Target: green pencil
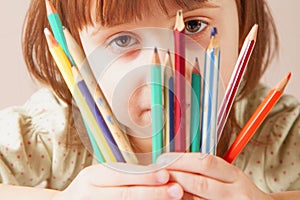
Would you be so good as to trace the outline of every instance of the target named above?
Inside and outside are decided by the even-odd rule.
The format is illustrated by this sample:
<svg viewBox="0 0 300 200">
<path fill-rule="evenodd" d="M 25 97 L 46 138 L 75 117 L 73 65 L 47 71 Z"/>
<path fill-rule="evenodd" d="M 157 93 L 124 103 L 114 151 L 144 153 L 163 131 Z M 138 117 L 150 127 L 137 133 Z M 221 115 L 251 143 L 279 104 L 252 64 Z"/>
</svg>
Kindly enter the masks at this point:
<svg viewBox="0 0 300 200">
<path fill-rule="evenodd" d="M 152 126 L 152 159 L 153 163 L 155 163 L 158 156 L 162 153 L 163 145 L 163 126 L 162 95 L 162 83 L 161 66 L 157 49 L 155 48 L 154 50 L 153 59 L 151 67 L 151 104 Z"/>
<path fill-rule="evenodd" d="M 62 23 L 60 18 L 55 8 L 52 3 L 48 0 L 45 0 L 46 4 L 47 15 L 48 19 L 49 22 L 55 38 L 58 42 L 64 51 L 68 58 L 72 64 L 73 65 L 75 65 L 75 63 L 68 49 L 65 36 L 64 35 Z"/>
<path fill-rule="evenodd" d="M 88 125 L 84 119 L 83 117 L 83 121 L 85 126 L 90 140 L 93 150 L 93 151 L 96 156 L 96 160 L 97 158 L 98 163 L 104 163 L 105 161 L 100 149 L 99 148 L 95 139 L 93 135 L 91 130 L 90 129 Z"/>
<path fill-rule="evenodd" d="M 201 86 L 201 78 L 199 64 L 198 59 L 196 58 L 194 67 L 193 68 L 191 82 L 192 86 L 191 99 L 191 106 L 190 133 L 190 151 L 193 152 L 199 152 L 200 150 L 200 120 L 200 106 Z"/>
</svg>

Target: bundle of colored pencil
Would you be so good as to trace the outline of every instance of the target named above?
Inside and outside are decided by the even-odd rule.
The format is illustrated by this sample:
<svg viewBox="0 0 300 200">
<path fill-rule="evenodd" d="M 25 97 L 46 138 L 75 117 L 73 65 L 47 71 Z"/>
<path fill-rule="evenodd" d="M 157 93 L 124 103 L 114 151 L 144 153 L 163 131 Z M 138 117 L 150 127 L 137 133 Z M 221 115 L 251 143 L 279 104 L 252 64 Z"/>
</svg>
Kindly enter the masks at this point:
<svg viewBox="0 0 300 200">
<path fill-rule="evenodd" d="M 97 83 L 96 79 L 88 63 L 82 50 L 68 31 L 69 30 L 63 28 L 61 21 L 54 7 L 50 1 L 46 0 L 46 6 L 50 25 L 54 33 L 54 37 L 48 29 L 45 29 L 45 33 L 49 48 L 50 51 L 68 87 L 81 113 L 96 157 L 99 162 L 126 162 L 136 164 L 138 161 L 125 134 L 122 133 L 105 97 L 100 87 Z"/>
<path fill-rule="evenodd" d="M 186 123 L 186 79 L 185 75 L 186 71 L 185 48 L 185 24 L 183 20 L 183 14 L 180 9 L 177 14 L 174 32 L 175 55 L 174 53 L 175 67 L 173 72 L 170 52 L 168 50 L 164 65 L 164 97 L 162 98 L 162 84 L 158 89 L 157 85 L 162 83 L 161 76 L 161 65 L 157 49 L 155 48 L 153 59 L 154 60 L 151 71 L 152 83 L 152 132 L 153 162 L 155 162 L 158 156 L 163 152 L 185 152 L 189 151 L 194 152 L 200 152 L 202 146 L 206 153 L 210 153 L 215 154 L 217 122 L 218 85 L 219 77 L 219 67 L 220 51 L 216 28 L 213 28 L 209 45 L 205 59 L 204 80 L 201 76 L 198 58 L 195 59 L 195 63 L 191 75 L 191 101 L 190 124 Z M 162 109 L 162 100 L 164 98 L 165 123 L 163 128 Z M 185 127 L 189 125 L 190 132 L 188 134 Z"/>
<path fill-rule="evenodd" d="M 195 59 L 195 63 L 191 75 L 191 99 L 190 124 L 186 123 L 186 80 L 185 75 L 186 71 L 185 66 L 185 25 L 183 19 L 183 14 L 181 10 L 177 12 L 174 33 L 175 53 L 174 51 L 175 68 L 173 71 L 170 52 L 168 51 L 165 61 L 164 68 L 164 85 L 159 88 L 158 85 L 162 83 L 161 76 L 161 68 L 158 53 L 156 47 L 154 53 L 151 73 L 152 81 L 152 106 L 153 162 L 155 162 L 158 156 L 164 152 L 201 152 L 216 155 L 217 151 L 217 143 L 221 135 L 238 90 L 238 88 L 244 75 L 250 58 L 255 45 L 258 31 L 258 25 L 253 26 L 245 40 L 238 58 L 219 110 L 218 109 L 218 103 L 220 63 L 220 51 L 218 35 L 216 27 L 212 28 L 210 40 L 209 44 L 206 50 L 204 61 L 204 73 L 203 77 L 201 76 L 198 58 Z M 289 73 L 271 92 L 257 109 L 226 154 L 224 159 L 232 163 L 239 153 L 245 146 L 281 95 L 291 75 Z M 164 99 L 165 123 L 163 128 L 162 110 L 157 111 L 158 107 L 162 109 L 162 101 Z M 186 125 L 189 125 L 189 133 L 186 132 Z M 161 90 L 164 86 L 163 98 Z"/>
</svg>

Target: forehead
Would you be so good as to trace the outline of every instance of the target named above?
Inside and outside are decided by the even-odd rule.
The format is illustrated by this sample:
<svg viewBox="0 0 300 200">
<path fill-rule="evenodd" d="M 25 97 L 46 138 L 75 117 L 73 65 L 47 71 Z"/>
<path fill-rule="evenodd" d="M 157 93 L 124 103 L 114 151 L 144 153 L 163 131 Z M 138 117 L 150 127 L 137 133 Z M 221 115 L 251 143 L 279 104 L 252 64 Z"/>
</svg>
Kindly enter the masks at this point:
<svg viewBox="0 0 300 200">
<path fill-rule="evenodd" d="M 220 0 L 112 0 L 93 0 L 92 7 L 91 6 L 92 14 L 92 19 L 93 23 L 100 24 L 103 26 L 108 27 L 143 19 L 143 17 L 153 15 L 158 13 L 162 13 L 168 16 L 175 16 L 177 9 L 190 10 L 202 7 L 218 7 L 220 4 Z"/>
</svg>

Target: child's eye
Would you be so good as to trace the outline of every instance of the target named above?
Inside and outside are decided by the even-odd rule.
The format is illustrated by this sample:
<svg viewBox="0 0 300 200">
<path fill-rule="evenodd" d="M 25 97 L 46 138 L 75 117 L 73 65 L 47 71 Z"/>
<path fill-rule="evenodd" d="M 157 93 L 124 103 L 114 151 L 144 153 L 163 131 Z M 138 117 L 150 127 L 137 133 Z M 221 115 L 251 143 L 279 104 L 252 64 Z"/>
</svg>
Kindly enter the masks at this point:
<svg viewBox="0 0 300 200">
<path fill-rule="evenodd" d="M 185 33 L 188 34 L 195 34 L 200 32 L 208 26 L 208 24 L 200 20 L 196 19 L 193 19 L 185 21 Z"/>
<path fill-rule="evenodd" d="M 120 36 L 112 41 L 118 46 L 123 48 L 135 43 L 134 39 L 131 36 L 127 35 L 123 35 L 125 36 Z"/>
<path fill-rule="evenodd" d="M 112 49 L 115 53 L 118 53 L 125 52 L 134 48 L 139 42 L 137 38 L 128 34 L 124 34 L 123 32 L 123 35 L 117 34 L 119 35 L 117 35 L 111 39 L 107 46 Z"/>
</svg>

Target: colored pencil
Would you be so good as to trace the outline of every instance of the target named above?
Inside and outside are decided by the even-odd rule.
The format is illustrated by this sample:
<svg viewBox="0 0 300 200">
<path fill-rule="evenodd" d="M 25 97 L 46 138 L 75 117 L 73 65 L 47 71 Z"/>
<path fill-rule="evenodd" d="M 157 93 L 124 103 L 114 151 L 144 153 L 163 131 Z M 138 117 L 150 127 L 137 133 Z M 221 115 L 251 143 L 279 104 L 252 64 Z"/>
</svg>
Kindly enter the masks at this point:
<svg viewBox="0 0 300 200">
<path fill-rule="evenodd" d="M 71 64 L 63 50 L 59 44 L 55 39 L 50 31 L 46 28 L 44 32 L 46 37 L 49 48 L 50 51 L 63 77 L 72 95 L 75 100 L 80 111 L 87 123 L 97 143 L 106 162 L 117 162 L 109 146 L 101 132 L 99 128 L 95 119 L 89 109 L 75 82 L 71 69 Z"/>
<path fill-rule="evenodd" d="M 257 129 L 261 124 L 279 99 L 284 91 L 284 90 L 290 79 L 292 73 L 288 73 L 273 89 L 271 89 L 264 99 L 257 108 L 246 124 L 240 132 L 237 137 L 224 156 L 224 158 L 227 162 L 232 163 L 243 149 L 249 141 Z"/>
<path fill-rule="evenodd" d="M 174 31 L 175 49 L 175 89 L 175 99 L 174 114 L 174 118 L 175 138 L 174 136 L 175 144 L 175 152 L 186 152 L 186 100 L 185 87 L 186 87 L 185 78 L 185 27 L 182 10 L 177 11 L 176 20 Z"/>
<path fill-rule="evenodd" d="M 199 152 L 200 150 L 201 135 L 200 134 L 200 120 L 201 122 L 200 113 L 200 107 L 201 87 L 201 80 L 200 69 L 199 65 L 198 58 L 195 59 L 195 64 L 192 71 L 191 84 L 192 84 L 191 93 L 191 101 L 190 122 L 190 151 L 193 152 Z"/>
<path fill-rule="evenodd" d="M 63 28 L 62 23 L 58 14 L 52 3 L 48 0 L 45 1 L 46 5 L 46 8 L 48 19 L 49 22 L 52 30 L 53 30 L 54 34 L 54 36 L 58 42 L 62 47 L 65 53 L 69 59 L 73 66 L 74 65 L 75 65 L 74 61 L 68 50 L 65 37 L 62 30 Z M 92 135 L 91 130 L 86 122 L 84 118 L 83 117 L 84 124 L 86 128 L 88 134 L 91 141 L 91 144 L 92 146 L 98 162 L 102 163 L 105 161 L 104 160 L 103 156 L 102 156 L 98 146 L 97 145 L 93 136 Z"/>
<path fill-rule="evenodd" d="M 67 46 L 66 40 L 63 32 L 63 28 L 61 20 L 54 6 L 51 1 L 47 0 L 45 0 L 46 8 L 47 15 L 49 23 L 53 32 L 55 38 L 60 45 L 63 49 L 68 58 L 72 64 L 73 66 L 74 64 L 74 63 L 73 59 L 70 54 L 68 49 Z"/>
<path fill-rule="evenodd" d="M 174 151 L 174 141 L 173 143 L 174 135 L 174 92 L 173 94 L 174 86 L 174 82 L 173 84 L 174 78 L 173 67 L 171 58 L 170 51 L 168 51 L 165 58 L 164 67 L 164 88 L 165 86 L 164 95 L 164 101 L 165 117 L 165 121 L 164 144 L 165 150 L 166 152 L 170 152 Z"/>
<path fill-rule="evenodd" d="M 247 66 L 255 45 L 257 36 L 258 29 L 258 25 L 254 25 L 250 31 L 244 42 L 238 58 L 233 72 L 228 85 L 222 102 L 220 108 L 218 115 L 218 127 L 217 131 L 218 141 L 220 138 L 223 130 L 227 119 L 234 101 L 236 95 L 240 84 L 243 77 L 245 73 Z"/>
<path fill-rule="evenodd" d="M 121 130 L 118 125 L 118 121 L 113 114 L 111 109 L 106 98 L 95 77 L 83 51 L 67 29 L 65 28 L 63 29 L 66 39 L 68 47 L 75 62 L 89 90 L 93 97 L 97 107 L 102 115 L 106 124 L 110 131 L 124 158 L 127 163 L 136 164 L 138 163 L 138 161 L 128 139 L 126 135 Z"/>
<path fill-rule="evenodd" d="M 101 114 L 94 101 L 92 96 L 85 83 L 77 67 L 73 65 L 72 70 L 73 76 L 78 87 L 86 102 L 98 125 L 110 147 L 115 157 L 118 162 L 125 162 L 125 161 L 117 145 L 108 128 Z"/>
<path fill-rule="evenodd" d="M 204 81 L 202 111 L 202 139 L 201 150 L 203 153 L 216 155 L 216 146 L 217 142 L 216 137 L 217 116 L 218 96 L 219 73 L 220 63 L 220 53 L 218 37 L 216 28 L 213 28 L 211 34 L 211 39 L 208 47 L 206 51 L 205 59 L 204 74 Z"/>
<path fill-rule="evenodd" d="M 89 126 L 84 118 L 82 116 L 84 124 L 86 128 L 88 135 L 89 138 L 93 149 L 93 151 L 96 157 L 98 163 L 104 163 L 105 161 L 100 149 L 99 148 L 90 128 L 89 127 Z"/>
<path fill-rule="evenodd" d="M 163 145 L 163 126 L 162 95 L 162 87 L 161 66 L 160 61 L 157 49 L 155 47 L 154 51 L 152 63 L 151 68 L 151 104 L 152 126 L 152 157 L 153 163 L 155 163 L 158 156 L 162 153 Z"/>
</svg>

